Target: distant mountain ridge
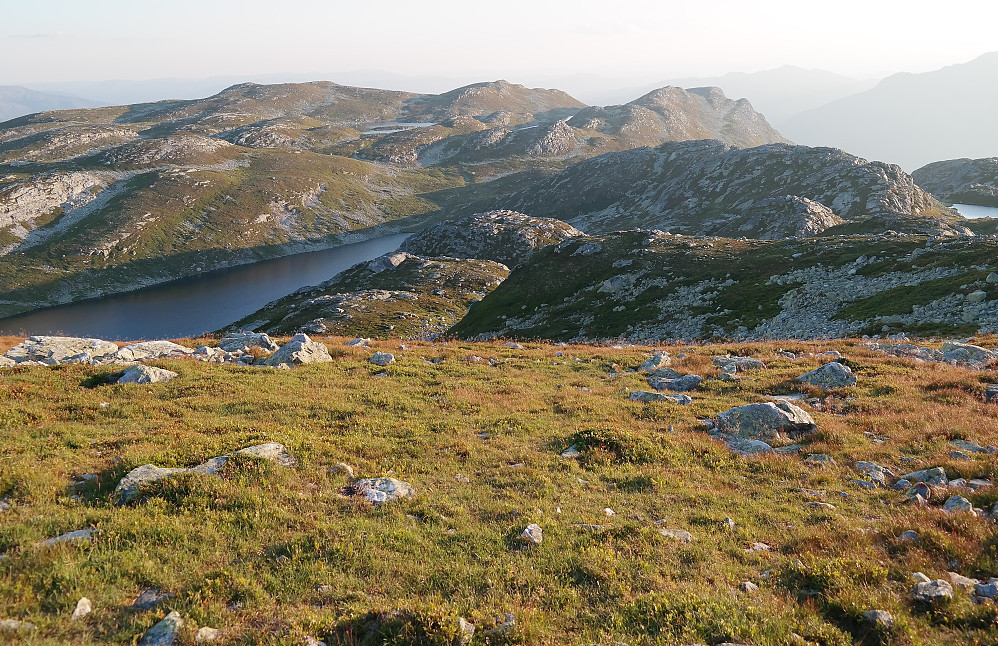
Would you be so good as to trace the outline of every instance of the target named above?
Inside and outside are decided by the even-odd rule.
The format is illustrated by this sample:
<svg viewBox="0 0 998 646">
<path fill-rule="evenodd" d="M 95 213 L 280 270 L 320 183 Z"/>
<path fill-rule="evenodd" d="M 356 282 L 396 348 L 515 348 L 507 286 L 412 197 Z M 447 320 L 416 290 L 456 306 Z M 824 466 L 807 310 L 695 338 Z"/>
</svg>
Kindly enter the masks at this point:
<svg viewBox="0 0 998 646">
<path fill-rule="evenodd" d="M 67 109 L 97 107 L 98 102 L 67 94 L 40 91 L 18 86 L 0 86 L 0 123 L 25 115 L 45 111 Z"/>
<path fill-rule="evenodd" d="M 918 74 L 903 73 L 890 76 L 869 90 L 802 113 L 781 123 L 781 131 L 796 142 L 810 145 L 835 146 L 865 157 L 894 163 L 913 170 L 933 161 L 943 159 L 992 157 L 998 154 L 998 130 L 993 127 L 998 95 L 998 52 L 991 52 L 964 64 L 952 65 L 935 71 Z"/>
</svg>

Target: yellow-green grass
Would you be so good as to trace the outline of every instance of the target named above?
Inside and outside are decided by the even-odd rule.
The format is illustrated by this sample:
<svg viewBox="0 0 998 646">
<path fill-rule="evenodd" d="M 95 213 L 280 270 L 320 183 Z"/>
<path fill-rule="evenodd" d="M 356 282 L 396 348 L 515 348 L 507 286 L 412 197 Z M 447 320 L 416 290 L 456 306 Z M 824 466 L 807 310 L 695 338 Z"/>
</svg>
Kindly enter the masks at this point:
<svg viewBox="0 0 998 646">
<path fill-rule="evenodd" d="M 998 445 L 998 406 L 983 402 L 984 383 L 998 380 L 998 374 L 876 356 L 853 341 L 672 347 L 673 368 L 709 377 L 718 374 L 709 357 L 726 352 L 758 356 L 770 365 L 734 383 L 707 380 L 691 406 L 628 402 L 622 388 L 647 389 L 640 374 L 608 375 L 638 365 L 653 348 L 529 345 L 523 350 L 492 343 L 373 343 L 373 349 L 344 347 L 344 338 L 328 338 L 334 362 L 285 371 L 211 365 L 185 360 L 157 362 L 181 375 L 168 384 L 118 386 L 103 383 L 110 366 L 0 369 L 0 497 L 11 500 L 0 526 L 0 617 L 32 621 L 36 632 L 0 633 L 0 643 L 65 644 L 129 644 L 172 609 L 187 621 L 180 643 L 191 643 L 199 625 L 220 628 L 223 644 L 301 644 L 305 634 L 333 643 L 452 643 L 458 615 L 478 625 L 473 644 L 715 643 L 786 644 L 993 644 L 998 636 L 994 606 L 973 604 L 965 592 L 935 611 L 917 607 L 909 599 L 911 571 L 945 579 L 947 569 L 983 579 L 998 574 L 995 528 L 989 520 L 905 504 L 903 493 L 852 484 L 854 460 L 872 460 L 901 472 L 940 465 L 953 477 L 995 477 L 995 457 L 982 454 L 962 463 L 948 458 L 953 437 Z M 818 356 L 792 360 L 774 356 L 778 345 L 797 352 L 843 351 L 859 377 L 859 385 L 820 395 L 826 399 L 804 453 L 828 453 L 838 464 L 829 468 L 808 467 L 798 455 L 739 458 L 704 432 L 699 420 L 767 395 L 803 391 L 791 378 L 826 361 Z M 150 487 L 132 506 L 115 507 L 111 494 L 121 476 L 139 465 L 194 466 L 213 456 L 269 440 L 284 443 L 300 463 L 290 469 L 248 459 L 230 461 L 220 477 L 184 475 Z M 353 465 L 359 477 L 392 476 L 414 484 L 417 496 L 377 508 L 344 495 L 346 476 L 329 468 L 341 461 Z M 86 527 L 98 530 L 90 545 L 34 546 L 41 540 Z M 132 611 L 128 605 L 147 587 L 175 595 L 153 611 Z M 893 631 L 875 631 L 862 621 L 862 611 L 888 609 L 897 621 Z M 543 544 L 523 550 L 516 538 L 527 523 L 543 527 Z M 809 509 L 800 488 L 822 490 L 834 509 Z M 374 349 L 396 352 L 399 361 L 383 369 L 365 361 Z M 95 611 L 81 622 L 68 619 L 78 598 L 91 598 Z M 392 613 L 381 623 L 387 638 L 363 633 L 372 613 Z M 695 542 L 682 544 L 659 535 L 659 528 L 688 530 Z M 517 619 L 512 631 L 489 633 L 506 611 Z M 580 459 L 559 458 L 561 450 L 585 437 Z M 986 491 L 966 495 L 978 506 L 991 506 L 998 494 Z M 72 476 L 96 473 L 99 480 L 73 490 Z M 917 545 L 895 537 L 908 528 L 921 534 Z M 768 554 L 744 551 L 757 540 L 773 546 Z M 756 593 L 738 592 L 742 580 L 760 584 Z M 1 352 L 20 340 L 0 339 Z"/>
</svg>

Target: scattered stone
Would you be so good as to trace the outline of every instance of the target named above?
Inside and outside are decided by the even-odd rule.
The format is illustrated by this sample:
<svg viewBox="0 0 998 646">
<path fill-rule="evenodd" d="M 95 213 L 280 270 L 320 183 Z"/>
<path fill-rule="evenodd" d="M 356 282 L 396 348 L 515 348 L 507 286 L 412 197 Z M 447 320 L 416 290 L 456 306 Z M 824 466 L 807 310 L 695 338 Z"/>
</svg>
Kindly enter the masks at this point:
<svg viewBox="0 0 998 646">
<path fill-rule="evenodd" d="M 965 362 L 975 364 L 982 364 L 998 358 L 998 351 L 989 350 L 979 346 L 951 341 L 944 343 L 941 349 L 944 360 L 948 361 Z"/>
<path fill-rule="evenodd" d="M 221 632 L 217 629 L 209 627 L 200 627 L 195 636 L 195 643 L 197 644 L 214 642 L 218 637 Z"/>
<path fill-rule="evenodd" d="M 975 490 L 994 486 L 992 481 L 985 479 L 976 479 L 976 478 L 967 482 L 966 484 L 970 489 Z"/>
<path fill-rule="evenodd" d="M 753 542 L 749 547 L 744 550 L 747 552 L 767 552 L 771 551 L 771 547 L 767 544 L 760 542 Z"/>
<path fill-rule="evenodd" d="M 647 383 L 656 390 L 668 390 L 676 392 L 687 392 L 692 391 L 699 387 L 703 380 L 699 375 L 686 375 L 675 378 L 663 378 L 648 376 Z"/>
<path fill-rule="evenodd" d="M 837 362 L 830 362 L 814 370 L 805 373 L 797 378 L 797 381 L 814 385 L 826 390 L 845 387 L 853 386 L 857 383 L 857 379 L 849 367 Z"/>
<path fill-rule="evenodd" d="M 11 619 L 0 620 L 0 631 L 6 632 L 29 631 L 36 630 L 36 626 L 30 622 Z"/>
<path fill-rule="evenodd" d="M 503 344 L 502 343 L 502 347 L 505 347 L 513 349 L 524 349 L 524 346 L 518 343 L 512 342 L 508 342 Z"/>
<path fill-rule="evenodd" d="M 929 582 L 932 580 L 928 576 L 921 572 L 913 572 L 910 578 L 917 583 Z"/>
<path fill-rule="evenodd" d="M 989 453 L 988 449 L 973 442 L 961 439 L 950 440 L 950 444 L 967 453 Z"/>
<path fill-rule="evenodd" d="M 975 596 L 993 600 L 998 599 L 998 580 L 993 578 L 987 583 L 975 583 L 974 588 L 974 594 Z"/>
<path fill-rule="evenodd" d="M 688 531 L 673 529 L 660 529 L 659 533 L 665 537 L 684 543 L 692 543 L 693 537 Z"/>
<path fill-rule="evenodd" d="M 541 545 L 543 538 L 542 528 L 536 524 L 529 524 L 523 531 L 520 536 L 521 539 L 532 545 Z"/>
<path fill-rule="evenodd" d="M 955 495 L 946 500 L 943 506 L 944 511 L 951 512 L 968 512 L 975 513 L 972 504 L 965 498 L 959 495 Z"/>
<path fill-rule="evenodd" d="M 633 391 L 628 394 L 628 400 L 633 401 L 646 403 L 653 402 L 668 401 L 680 405 L 688 405 L 692 403 L 692 398 L 686 395 L 682 395 L 678 394 L 670 395 L 645 391 Z"/>
<path fill-rule="evenodd" d="M 155 588 L 150 588 L 142 591 L 131 605 L 131 608 L 137 610 L 150 610 L 154 609 L 165 600 L 173 597 L 173 595 Z"/>
<path fill-rule="evenodd" d="M 922 582 L 918 583 L 912 591 L 912 596 L 914 600 L 925 603 L 932 604 L 937 604 L 946 601 L 951 600 L 953 596 L 953 589 L 949 581 L 939 580 Z"/>
<path fill-rule="evenodd" d="M 458 634 L 453 642 L 457 646 L 468 646 L 471 642 L 475 633 L 476 628 L 475 625 L 469 622 L 462 617 L 458 617 Z"/>
<path fill-rule="evenodd" d="M 173 611 L 165 618 L 147 631 L 139 642 L 137 646 L 173 646 L 184 623 L 178 612 Z"/>
<path fill-rule="evenodd" d="M 758 591 L 759 589 L 758 585 L 754 584 L 755 583 L 749 581 L 745 581 L 740 584 L 739 589 L 743 592 L 749 593 Z"/>
<path fill-rule="evenodd" d="M 415 492 L 414 487 L 409 483 L 389 477 L 382 477 L 359 480 L 352 485 L 356 494 L 364 496 L 370 503 L 378 505 L 413 496 Z"/>
<path fill-rule="evenodd" d="M 834 466 L 836 463 L 833 457 L 826 454 L 810 454 L 805 458 L 804 463 L 815 466 L 826 467 Z"/>
<path fill-rule="evenodd" d="M 92 612 L 92 603 L 88 598 L 84 597 L 79 599 L 71 616 L 71 620 L 77 620 L 82 619 Z"/>
<path fill-rule="evenodd" d="M 582 453 L 577 449 L 576 445 L 572 445 L 566 449 L 562 453 L 561 451 L 560 457 L 567 459 L 578 458 Z"/>
<path fill-rule="evenodd" d="M 808 413 L 798 407 L 786 402 L 767 402 L 745 405 L 733 408 L 717 416 L 716 421 L 717 429 L 722 432 L 734 434 L 745 438 L 759 440 L 770 443 L 774 440 L 780 440 L 812 431 L 816 428 L 815 422 Z"/>
<path fill-rule="evenodd" d="M 877 627 L 885 629 L 891 629 L 894 625 L 894 618 L 888 611 L 882 610 L 870 610 L 863 613 L 863 618 L 869 623 Z"/>
<path fill-rule="evenodd" d="M 773 452 L 772 446 L 760 440 L 755 440 L 734 436 L 721 436 L 721 438 L 732 451 L 744 456 L 749 456 L 764 453 L 769 453 Z"/>
<path fill-rule="evenodd" d="M 395 362 L 395 358 L 393 354 L 384 352 L 375 352 L 369 359 L 369 363 L 383 367 Z"/>
<path fill-rule="evenodd" d="M 63 543 L 72 543 L 76 544 L 89 543 L 96 532 L 96 529 L 83 529 L 69 532 L 56 537 L 44 540 L 36 543 L 36 547 L 48 547 Z"/>
<path fill-rule="evenodd" d="M 325 345 L 318 342 L 313 342 L 305 333 L 298 333 L 288 343 L 280 348 L 266 360 L 265 365 L 272 366 L 286 365 L 291 366 L 313 363 L 331 362 L 332 359 Z"/>
<path fill-rule="evenodd" d="M 968 453 L 959 450 L 955 450 L 948 453 L 948 457 L 952 459 L 963 461 L 968 461 L 972 458 Z"/>
<path fill-rule="evenodd" d="M 888 478 L 893 478 L 894 474 L 887 468 L 872 462 L 864 461 L 856 461 L 856 470 L 860 473 L 866 476 L 876 484 L 882 487 L 887 487 Z"/>
<path fill-rule="evenodd" d="M 961 575 L 955 572 L 946 572 L 952 585 L 959 589 L 968 591 L 974 588 L 974 586 L 979 584 L 980 582 L 975 579 L 972 579 Z"/>
<path fill-rule="evenodd" d="M 836 506 L 826 502 L 810 501 L 804 503 L 805 506 L 810 508 L 817 509 L 836 509 Z"/>
<path fill-rule="evenodd" d="M 369 346 L 372 340 L 371 338 L 357 338 L 350 341 L 345 342 L 344 345 L 354 347 L 365 347 Z"/>
<path fill-rule="evenodd" d="M 723 525 L 727 531 L 733 531 L 736 525 L 734 520 L 729 517 L 724 519 Z"/>
<path fill-rule="evenodd" d="M 910 488 L 913 484 L 911 482 L 905 479 L 900 479 L 892 485 L 892 489 L 898 490 L 902 490 Z"/>
<path fill-rule="evenodd" d="M 664 352 L 658 352 L 643 362 L 638 369 L 639 372 L 651 372 L 670 365 L 671 361 L 671 358 L 669 354 Z"/>
<path fill-rule="evenodd" d="M 136 365 L 130 367 L 123 372 L 121 377 L 115 382 L 119 384 L 139 384 L 162 383 L 168 382 L 178 376 L 178 373 L 156 367 L 143 365 Z"/>
<path fill-rule="evenodd" d="M 331 472 L 340 472 L 344 474 L 348 479 L 353 479 L 355 475 L 354 469 L 349 465 L 343 462 L 339 462 L 330 469 Z"/>
<path fill-rule="evenodd" d="M 723 372 L 732 373 L 740 373 L 752 370 L 759 370 L 767 368 L 765 363 L 760 360 L 748 357 L 716 356 L 711 359 L 713 364 L 721 368 Z"/>
<path fill-rule="evenodd" d="M 925 483 L 934 486 L 943 486 L 947 484 L 948 480 L 944 468 L 940 467 L 927 469 L 906 474 L 901 476 L 904 479 L 916 483 Z"/>
</svg>

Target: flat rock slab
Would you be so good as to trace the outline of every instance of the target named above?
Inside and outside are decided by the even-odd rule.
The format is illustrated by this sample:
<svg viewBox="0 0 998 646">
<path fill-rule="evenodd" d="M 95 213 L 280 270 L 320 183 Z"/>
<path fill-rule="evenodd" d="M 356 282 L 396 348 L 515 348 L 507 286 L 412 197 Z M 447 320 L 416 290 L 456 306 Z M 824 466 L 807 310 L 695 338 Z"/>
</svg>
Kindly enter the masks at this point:
<svg viewBox="0 0 998 646">
<path fill-rule="evenodd" d="M 748 357 L 718 356 L 713 356 L 712 363 L 716 366 L 720 367 L 724 372 L 733 373 L 740 373 L 752 370 L 759 370 L 767 368 L 765 363 L 760 360 Z"/>
<path fill-rule="evenodd" d="M 56 537 L 44 540 L 35 544 L 39 547 L 48 547 L 63 543 L 89 543 L 96 532 L 96 529 L 83 529 L 69 532 Z"/>
<path fill-rule="evenodd" d="M 372 503 L 378 505 L 413 496 L 415 492 L 414 487 L 409 483 L 388 477 L 375 478 L 358 480 L 353 485 L 354 491 Z"/>
<path fill-rule="evenodd" d="M 767 443 L 803 434 L 814 430 L 816 425 L 812 417 L 802 409 L 787 402 L 766 402 L 735 407 L 719 415 L 716 419 L 716 426 L 719 431 L 750 439 L 760 440 Z"/>
<path fill-rule="evenodd" d="M 93 338 L 50 336 L 32 336 L 7 352 L 5 356 L 19 363 L 25 361 L 35 361 L 50 365 L 57 365 L 65 363 L 88 363 L 94 359 L 117 352 L 118 346 L 111 342 Z"/>
<path fill-rule="evenodd" d="M 694 390 L 699 387 L 703 380 L 699 375 L 684 375 L 674 378 L 665 378 L 649 376 L 647 379 L 648 384 L 656 390 L 667 390 L 675 392 L 689 392 Z"/>
<path fill-rule="evenodd" d="M 157 482 L 181 473 L 197 473 L 209 475 L 215 475 L 232 456 L 245 455 L 268 460 L 285 467 L 295 466 L 296 461 L 281 443 L 267 443 L 249 447 L 227 454 L 213 458 L 193 468 L 166 468 L 148 464 L 133 469 L 119 482 L 113 494 L 118 504 L 124 504 L 134 499 L 142 486 Z"/>
<path fill-rule="evenodd" d="M 688 531 L 673 529 L 660 529 L 659 533 L 665 537 L 684 543 L 692 543 L 693 539 L 692 535 Z"/>
<path fill-rule="evenodd" d="M 101 363 L 128 363 L 153 359 L 182 357 L 189 356 L 194 353 L 193 349 L 168 341 L 149 341 L 125 346 L 102 359 Z"/>
<path fill-rule="evenodd" d="M 179 376 L 178 373 L 156 367 L 143 365 L 136 365 L 130 367 L 123 372 L 121 377 L 115 382 L 119 384 L 138 384 L 165 383 Z"/>
<path fill-rule="evenodd" d="M 332 359 L 325 345 L 318 342 L 313 342 L 305 333 L 299 333 L 267 359 L 265 365 L 274 366 L 285 365 L 292 366 L 305 364 L 330 362 Z"/>
<path fill-rule="evenodd" d="M 857 378 L 849 367 L 837 362 L 830 362 L 814 370 L 805 373 L 797 377 L 797 381 L 814 385 L 827 390 L 830 389 L 852 386 L 857 383 Z"/>
</svg>

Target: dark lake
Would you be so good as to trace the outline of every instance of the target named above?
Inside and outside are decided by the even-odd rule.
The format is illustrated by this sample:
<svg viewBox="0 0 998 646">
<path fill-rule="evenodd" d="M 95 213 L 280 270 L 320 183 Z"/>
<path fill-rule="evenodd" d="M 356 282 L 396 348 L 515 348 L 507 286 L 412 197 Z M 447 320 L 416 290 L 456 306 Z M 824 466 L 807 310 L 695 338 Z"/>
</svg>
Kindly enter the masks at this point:
<svg viewBox="0 0 998 646">
<path fill-rule="evenodd" d="M 0 320 L 0 334 L 19 335 L 61 334 L 124 341 L 190 337 L 216 330 L 253 312 L 269 302 L 305 286 L 321 283 L 344 269 L 396 249 L 409 234 L 397 234 L 325 250 L 294 255 L 227 269 L 119 295 L 47 309 Z"/>
</svg>

